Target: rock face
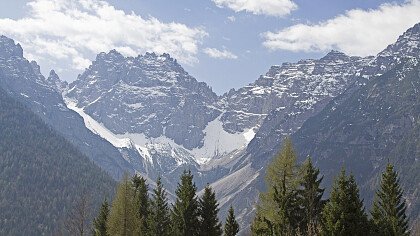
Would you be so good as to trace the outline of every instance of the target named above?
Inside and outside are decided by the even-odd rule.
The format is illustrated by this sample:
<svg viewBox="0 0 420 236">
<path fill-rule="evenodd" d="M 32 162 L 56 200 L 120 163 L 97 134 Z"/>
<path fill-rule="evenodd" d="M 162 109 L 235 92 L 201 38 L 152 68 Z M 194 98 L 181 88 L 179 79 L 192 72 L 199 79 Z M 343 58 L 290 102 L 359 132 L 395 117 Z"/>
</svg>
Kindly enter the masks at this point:
<svg viewBox="0 0 420 236">
<path fill-rule="evenodd" d="M 118 150 L 108 142 L 100 137 L 94 134 L 86 128 L 83 120 L 78 114 L 68 109 L 64 102 L 60 91 L 64 89 L 65 83 L 61 82 L 55 72 L 51 72 L 47 80 L 41 73 L 39 67 L 35 61 L 30 62 L 23 57 L 23 50 L 19 44 L 15 44 L 13 40 L 4 36 L 0 36 L 0 87 L 4 89 L 9 95 L 21 102 L 42 118 L 44 122 L 56 130 L 77 147 L 94 162 L 111 174 L 114 178 L 118 178 L 125 170 L 129 170 L 130 166 L 122 157 Z"/>
<path fill-rule="evenodd" d="M 370 79 L 365 85 L 339 104 L 332 102 L 319 114 L 307 120 L 300 130 L 293 135 L 297 149 L 300 151 L 301 157 L 312 156 L 317 165 L 325 175 L 325 182 L 328 186 L 332 184 L 333 177 L 339 173 L 340 166 L 344 166 L 350 172 L 354 173 L 357 181 L 361 187 L 361 193 L 367 206 L 371 205 L 373 198 L 373 189 L 378 187 L 378 180 L 387 163 L 390 162 L 394 164 L 399 172 L 408 201 L 411 206 L 409 210 L 413 219 L 419 216 L 419 206 L 412 203 L 419 202 L 420 198 L 418 193 L 420 180 L 419 171 L 420 165 L 416 159 L 420 156 L 419 136 L 420 124 L 420 69 L 419 58 L 401 58 L 399 63 L 379 77 Z"/>
<path fill-rule="evenodd" d="M 67 94 L 68 97 L 77 101 L 77 106 L 83 108 L 87 114 L 102 124 L 115 134 L 144 134 L 146 138 L 156 138 L 165 136 L 173 140 L 176 144 L 181 145 L 188 149 L 202 147 L 204 135 L 203 131 L 207 123 L 215 119 L 220 113 L 218 108 L 211 106 L 217 101 L 217 96 L 204 82 L 198 82 L 192 77 L 173 59 L 167 53 L 160 56 L 153 53 L 142 56 L 126 58 L 113 49 L 108 54 L 100 53 L 92 64 L 75 82 L 70 85 L 70 90 Z"/>
<path fill-rule="evenodd" d="M 420 56 L 419 23 L 402 35 L 398 40 L 376 56 L 362 58 L 349 56 L 333 50 L 321 59 L 310 59 L 275 66 L 253 83 L 237 90 L 232 90 L 219 97 L 205 83 L 199 82 L 191 76 L 168 54 L 158 55 L 150 53 L 135 58 L 123 56 L 115 50 L 99 54 L 90 67 L 72 83 L 68 86 L 60 81 L 53 71 L 47 80 L 42 76 L 36 63 L 29 63 L 22 56 L 22 48 L 4 39 L 0 44 L 0 73 L 2 86 L 28 104 L 50 125 L 64 134 L 101 167 L 118 177 L 122 171 L 138 172 L 149 178 L 151 183 L 159 174 L 172 195 L 182 169 L 192 169 L 199 189 L 210 183 L 216 191 L 220 200 L 222 219 L 231 204 L 242 210 L 238 213 L 243 230 L 247 228 L 252 217 L 259 190 L 263 189 L 265 168 L 278 149 L 283 137 L 293 134 L 302 156 L 309 154 L 320 160 L 321 169 L 338 170 L 341 166 L 327 166 L 336 157 L 328 150 L 309 145 L 310 137 L 317 145 L 326 141 L 334 127 L 340 127 L 340 132 L 334 131 L 335 135 L 351 133 L 348 127 L 342 126 L 348 112 L 363 116 L 358 110 L 359 98 L 372 106 L 382 106 L 386 111 L 388 102 L 372 102 L 365 91 L 374 90 L 378 99 L 395 100 L 403 94 L 403 90 L 388 94 L 375 90 L 376 86 L 385 89 L 392 85 L 398 88 L 412 85 L 404 101 L 407 108 L 414 102 L 418 102 L 414 96 L 420 89 L 415 79 L 415 66 L 409 63 Z M 370 164 L 354 169 L 365 186 L 377 176 L 365 174 L 369 170 L 379 170 L 378 165 L 384 161 L 377 154 L 365 157 Z M 396 132 L 397 127 L 413 128 L 415 133 L 418 116 L 409 116 L 407 112 L 390 126 L 384 124 L 380 132 Z M 356 140 L 338 136 L 333 138 L 349 147 L 355 142 L 363 143 L 369 137 L 362 135 Z M 400 83 L 394 81 L 395 75 L 412 77 Z M 412 144 L 406 136 L 384 136 L 384 138 L 400 139 Z M 385 141 L 374 145 L 392 146 L 396 143 Z M 389 116 L 400 114 L 400 110 L 389 110 Z M 418 115 L 418 105 L 408 109 Z M 363 126 L 368 131 L 375 132 L 373 126 Z M 389 152 L 398 155 L 397 149 L 391 147 Z M 341 106 L 341 117 L 334 111 Z M 344 149 L 339 155 L 351 153 Z M 389 85 L 379 85 L 383 79 Z M 321 123 L 332 118 L 331 123 Z"/>
</svg>

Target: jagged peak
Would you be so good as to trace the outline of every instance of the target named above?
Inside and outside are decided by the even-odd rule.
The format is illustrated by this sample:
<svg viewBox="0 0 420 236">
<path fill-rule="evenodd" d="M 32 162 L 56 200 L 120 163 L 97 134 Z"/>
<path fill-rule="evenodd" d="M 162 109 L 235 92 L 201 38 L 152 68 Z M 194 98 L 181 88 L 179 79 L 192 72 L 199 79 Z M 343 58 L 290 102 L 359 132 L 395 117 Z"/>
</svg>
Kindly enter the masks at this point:
<svg viewBox="0 0 420 236">
<path fill-rule="evenodd" d="M 391 44 L 387 46 L 387 48 L 380 52 L 377 56 L 379 57 L 383 57 L 396 54 L 406 54 L 406 56 L 414 56 L 418 55 L 418 51 L 420 48 L 420 23 L 417 23 L 412 27 L 406 30 L 403 34 L 399 36 L 396 42 Z"/>
<path fill-rule="evenodd" d="M 1 35 L 0 38 L 0 57 L 4 57 L 8 58 L 11 57 L 18 57 L 23 58 L 23 50 L 20 44 L 19 43 L 15 44 L 15 41 L 3 35 Z"/>
<path fill-rule="evenodd" d="M 55 70 L 51 70 L 48 77 L 48 80 L 57 81 L 61 80 L 60 79 L 58 75 L 56 74 Z"/>
<path fill-rule="evenodd" d="M 319 60 L 323 61 L 327 61 L 344 60 L 348 60 L 350 57 L 344 53 L 336 50 L 332 50 L 326 54 L 326 55 Z"/>
<path fill-rule="evenodd" d="M 117 59 L 118 60 L 124 60 L 125 58 L 124 56 L 115 49 L 113 49 L 108 52 L 109 53 L 102 52 L 97 55 L 96 60 L 96 61 L 111 60 Z"/>
</svg>

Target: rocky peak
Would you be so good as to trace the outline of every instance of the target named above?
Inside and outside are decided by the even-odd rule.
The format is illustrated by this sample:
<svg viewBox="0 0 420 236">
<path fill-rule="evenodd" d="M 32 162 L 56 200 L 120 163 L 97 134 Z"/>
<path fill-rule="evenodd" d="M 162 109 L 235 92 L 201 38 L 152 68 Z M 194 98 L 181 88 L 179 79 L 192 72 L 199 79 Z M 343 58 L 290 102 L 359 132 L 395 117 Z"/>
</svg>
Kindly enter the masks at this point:
<svg viewBox="0 0 420 236">
<path fill-rule="evenodd" d="M 414 57 L 418 57 L 420 52 L 420 23 L 418 23 L 406 31 L 400 36 L 399 37 L 395 43 L 391 44 L 384 50 L 378 54 L 378 57 L 382 57 L 395 56 L 404 55 L 404 57 L 410 56 Z"/>
<path fill-rule="evenodd" d="M 0 35 L 0 57 L 7 58 L 14 57 L 18 57 L 23 58 L 23 50 L 20 44 L 15 44 L 14 40 L 2 35 L 1 37 Z"/>
<path fill-rule="evenodd" d="M 51 70 L 47 79 L 47 81 L 53 89 L 54 89 L 58 92 L 61 93 L 65 90 L 68 85 L 69 84 L 65 81 L 62 81 L 59 77 L 54 70 Z"/>
<path fill-rule="evenodd" d="M 336 50 L 331 50 L 330 52 L 325 55 L 325 56 L 320 59 L 320 61 L 333 61 L 331 62 L 338 61 L 347 61 L 351 58 L 344 53 Z"/>
</svg>

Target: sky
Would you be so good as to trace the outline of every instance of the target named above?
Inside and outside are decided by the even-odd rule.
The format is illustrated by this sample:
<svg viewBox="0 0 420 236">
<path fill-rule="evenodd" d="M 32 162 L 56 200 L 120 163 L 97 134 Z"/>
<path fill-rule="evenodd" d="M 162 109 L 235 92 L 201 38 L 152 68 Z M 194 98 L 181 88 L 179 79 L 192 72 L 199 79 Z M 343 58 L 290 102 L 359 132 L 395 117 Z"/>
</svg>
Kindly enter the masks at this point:
<svg viewBox="0 0 420 236">
<path fill-rule="evenodd" d="M 233 88 L 239 88 L 255 81 L 260 75 L 265 74 L 272 65 L 279 65 L 284 62 L 295 62 L 301 59 L 320 58 L 331 50 L 338 50 L 353 56 L 362 56 L 375 55 L 398 38 L 404 31 L 420 21 L 420 0 L 392 1 L 364 0 L 339 1 L 335 0 L 86 0 L 0 0 L 0 34 L 12 38 L 24 47 L 24 56 L 39 63 L 44 76 L 53 68 L 62 79 L 71 82 L 90 65 L 98 53 L 115 49 L 126 56 L 136 56 L 145 52 L 168 53 L 182 65 L 184 69 L 198 80 L 206 82 L 219 96 Z"/>
</svg>

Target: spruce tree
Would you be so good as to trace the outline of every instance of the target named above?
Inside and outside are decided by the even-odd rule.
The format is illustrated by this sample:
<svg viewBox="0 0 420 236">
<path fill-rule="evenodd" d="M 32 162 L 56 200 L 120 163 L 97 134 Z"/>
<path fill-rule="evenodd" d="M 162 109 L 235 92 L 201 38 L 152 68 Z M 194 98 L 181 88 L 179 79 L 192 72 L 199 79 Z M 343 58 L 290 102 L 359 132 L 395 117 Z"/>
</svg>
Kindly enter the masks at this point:
<svg viewBox="0 0 420 236">
<path fill-rule="evenodd" d="M 110 210 L 109 209 L 109 205 L 107 200 L 105 199 L 101 206 L 98 216 L 94 219 L 93 224 L 93 226 L 92 235 L 97 236 L 108 236 L 107 226 L 107 222 Z"/>
<path fill-rule="evenodd" d="M 136 214 L 135 210 L 134 197 L 134 190 L 132 184 L 126 175 L 123 179 L 118 187 L 116 195 L 113 201 L 107 225 L 109 235 L 114 235 L 125 236 L 134 235 L 135 229 Z"/>
<path fill-rule="evenodd" d="M 403 197 L 403 191 L 399 185 L 399 181 L 398 176 L 394 169 L 393 165 L 387 164 L 386 171 L 382 174 L 382 178 L 380 188 L 376 193 L 375 199 L 371 213 L 375 231 L 378 235 L 397 236 L 409 235 L 408 224 L 408 220 L 405 212 L 406 210 L 406 205 Z"/>
<path fill-rule="evenodd" d="M 134 191 L 136 218 L 136 234 L 141 235 L 146 235 L 148 232 L 149 202 L 148 190 L 148 186 L 146 183 L 146 179 L 137 175 L 136 175 L 132 178 L 133 188 L 134 186 Z"/>
<path fill-rule="evenodd" d="M 239 225 L 236 220 L 233 207 L 231 206 L 228 212 L 228 214 L 224 228 L 224 236 L 234 236 L 238 234 L 239 230 Z"/>
<path fill-rule="evenodd" d="M 199 201 L 200 217 L 200 227 L 199 236 L 222 236 L 222 227 L 219 221 L 218 216 L 219 209 L 218 208 L 218 203 L 216 199 L 215 193 L 208 184 L 204 190 L 203 195 Z"/>
<path fill-rule="evenodd" d="M 162 184 L 160 176 L 157 180 L 157 186 L 153 191 L 152 198 L 150 204 L 149 227 L 150 225 L 149 236 L 171 236 L 171 230 L 170 226 L 171 224 L 170 215 L 170 211 L 167 200 L 166 192 Z"/>
<path fill-rule="evenodd" d="M 193 176 L 190 170 L 186 171 L 186 169 L 181 176 L 180 181 L 176 190 L 176 194 L 177 198 L 173 207 L 171 216 L 172 224 L 172 235 L 177 236 L 193 236 L 198 235 L 199 231 L 199 215 L 198 202 L 196 194 L 196 187 L 193 181 Z"/>
<path fill-rule="evenodd" d="M 297 196 L 297 191 L 300 180 L 299 168 L 296 162 L 297 156 L 295 152 L 290 138 L 286 138 L 282 148 L 278 155 L 273 160 L 268 167 L 266 178 L 267 192 L 260 193 L 260 198 L 257 207 L 257 216 L 254 220 L 252 229 L 254 234 L 258 232 L 265 232 L 270 235 L 274 234 L 278 235 L 289 234 L 293 234 L 298 227 L 299 219 L 299 208 Z"/>
<path fill-rule="evenodd" d="M 303 167 L 303 175 L 301 185 L 300 183 L 301 187 L 298 191 L 298 196 L 302 217 L 302 221 L 300 224 L 300 228 L 304 234 L 309 236 L 314 235 L 318 235 L 320 226 L 321 215 L 322 211 L 325 201 L 322 200 L 324 189 L 320 187 L 323 177 L 319 177 L 319 169 L 315 168 L 312 163 L 311 158 L 308 158 Z"/>
<path fill-rule="evenodd" d="M 364 211 L 363 201 L 359 197 L 359 191 L 357 185 L 353 176 L 351 174 L 348 178 L 343 169 L 334 183 L 329 202 L 326 205 L 323 211 L 322 216 L 323 223 L 322 226 L 322 235 L 335 236 L 346 236 L 350 235 L 357 236 L 369 235 L 369 223 L 367 219 L 367 216 Z"/>
</svg>

